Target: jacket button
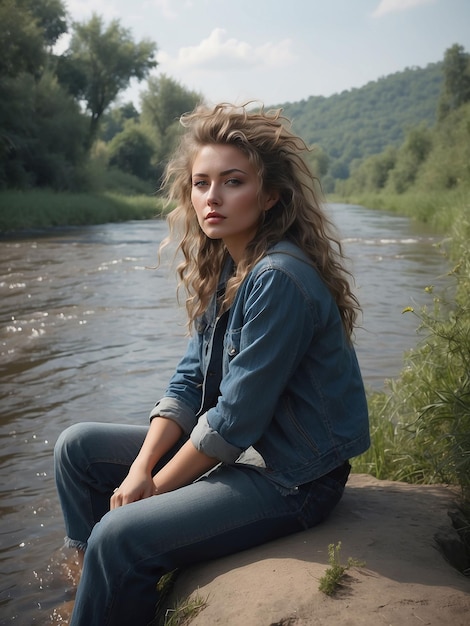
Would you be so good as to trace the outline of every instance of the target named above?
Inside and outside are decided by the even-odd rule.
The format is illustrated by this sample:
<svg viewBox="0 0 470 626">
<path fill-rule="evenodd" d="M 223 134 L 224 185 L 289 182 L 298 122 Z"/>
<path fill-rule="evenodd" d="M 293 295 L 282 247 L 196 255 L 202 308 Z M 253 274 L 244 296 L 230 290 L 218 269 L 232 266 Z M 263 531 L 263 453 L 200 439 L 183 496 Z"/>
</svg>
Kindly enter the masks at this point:
<svg viewBox="0 0 470 626">
<path fill-rule="evenodd" d="M 234 355 L 236 354 L 236 349 L 233 347 L 232 346 L 229 350 L 229 355 L 233 356 Z"/>
</svg>

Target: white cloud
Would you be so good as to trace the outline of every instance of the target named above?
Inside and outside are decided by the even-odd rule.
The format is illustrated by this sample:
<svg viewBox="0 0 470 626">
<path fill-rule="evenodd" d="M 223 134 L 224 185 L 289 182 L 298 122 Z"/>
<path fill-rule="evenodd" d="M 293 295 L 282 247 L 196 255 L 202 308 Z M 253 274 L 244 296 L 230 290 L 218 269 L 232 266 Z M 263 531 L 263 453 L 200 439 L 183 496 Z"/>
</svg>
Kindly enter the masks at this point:
<svg viewBox="0 0 470 626">
<path fill-rule="evenodd" d="M 148 7 L 155 7 L 162 15 L 165 19 L 174 20 L 179 17 L 180 13 L 192 7 L 194 2 L 191 0 L 149 0 L 144 3 L 144 9 Z"/>
<path fill-rule="evenodd" d="M 162 14 L 162 16 L 168 19 L 173 20 L 177 18 L 178 14 L 174 9 L 174 1 L 172 6 L 171 0 L 153 0 L 150 2 L 144 4 L 149 5 L 156 7 Z"/>
<path fill-rule="evenodd" d="M 409 10 L 421 5 L 434 4 L 436 0 L 381 0 L 377 8 L 373 11 L 372 15 L 375 17 L 381 17 L 387 13 L 400 12 Z"/>
<path fill-rule="evenodd" d="M 163 51 L 159 53 L 158 58 L 160 66 L 164 66 L 166 72 L 171 71 L 182 71 L 190 69 L 197 69 L 218 71 L 241 70 L 253 67 L 285 67 L 291 64 L 296 58 L 291 49 L 291 40 L 287 39 L 275 44 L 268 42 L 259 46 L 255 46 L 243 41 L 227 37 L 226 31 L 221 28 L 215 28 L 207 38 L 202 40 L 198 45 L 180 48 L 177 57 L 173 58 Z"/>
<path fill-rule="evenodd" d="M 105 0 L 67 0 L 66 5 L 67 9 L 75 21 L 84 21 L 90 19 L 92 14 L 95 13 L 104 18 L 105 23 L 120 16 L 113 3 Z"/>
</svg>

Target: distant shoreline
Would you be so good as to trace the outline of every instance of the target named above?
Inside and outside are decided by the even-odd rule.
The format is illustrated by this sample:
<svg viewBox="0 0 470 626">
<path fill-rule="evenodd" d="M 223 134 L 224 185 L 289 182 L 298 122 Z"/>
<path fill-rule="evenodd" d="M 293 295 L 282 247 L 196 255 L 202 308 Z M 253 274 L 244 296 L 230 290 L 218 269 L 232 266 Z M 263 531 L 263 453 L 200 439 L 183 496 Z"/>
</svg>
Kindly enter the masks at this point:
<svg viewBox="0 0 470 626">
<path fill-rule="evenodd" d="M 9 190 L 0 192 L 0 233 L 1 237 L 40 231 L 47 229 L 79 226 L 136 220 L 155 219 L 163 216 L 165 212 L 163 199 L 150 195 L 127 195 L 110 192 L 86 193 L 57 192 L 48 190 L 35 189 L 28 191 Z"/>
</svg>

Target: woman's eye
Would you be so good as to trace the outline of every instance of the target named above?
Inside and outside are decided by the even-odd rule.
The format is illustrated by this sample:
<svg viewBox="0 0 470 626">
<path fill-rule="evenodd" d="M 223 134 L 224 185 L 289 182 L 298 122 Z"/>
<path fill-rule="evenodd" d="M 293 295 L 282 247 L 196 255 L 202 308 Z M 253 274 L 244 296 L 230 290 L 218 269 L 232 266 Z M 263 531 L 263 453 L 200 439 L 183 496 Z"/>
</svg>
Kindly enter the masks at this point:
<svg viewBox="0 0 470 626">
<path fill-rule="evenodd" d="M 237 186 L 243 183 L 242 182 L 242 181 L 236 178 L 230 178 L 225 181 L 225 185 L 233 186 Z M 192 182 L 192 186 L 195 187 L 202 187 L 207 186 L 211 183 L 208 183 L 210 182 L 203 179 L 201 180 L 196 180 Z"/>
</svg>

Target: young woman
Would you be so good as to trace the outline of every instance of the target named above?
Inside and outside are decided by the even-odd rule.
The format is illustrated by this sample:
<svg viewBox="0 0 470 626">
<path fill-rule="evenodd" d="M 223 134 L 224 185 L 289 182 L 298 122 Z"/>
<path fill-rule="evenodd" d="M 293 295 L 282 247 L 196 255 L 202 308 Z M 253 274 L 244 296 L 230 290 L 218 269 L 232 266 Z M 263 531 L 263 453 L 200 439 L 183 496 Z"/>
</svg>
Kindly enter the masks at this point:
<svg viewBox="0 0 470 626">
<path fill-rule="evenodd" d="M 168 165 L 164 185 L 176 207 L 169 217 L 170 238 L 177 239 L 183 259 L 177 271 L 187 294 L 187 308 L 192 337 L 165 394 L 150 413 L 150 427 L 91 423 L 73 425 L 60 436 L 55 449 L 57 487 L 64 513 L 68 543 L 85 555 L 71 626 L 145 626 L 153 617 L 157 600 L 157 581 L 164 573 L 200 561 L 226 555 L 313 526 L 325 519 L 340 499 L 350 471 L 349 459 L 367 449 L 369 442 L 367 409 L 362 380 L 351 338 L 359 304 L 350 289 L 339 243 L 329 233 L 329 223 L 317 199 L 316 182 L 304 160 L 305 143 L 291 132 L 279 112 L 254 111 L 222 104 L 212 109 L 201 107 L 181 119 L 186 130 L 175 156 Z"/>
</svg>

